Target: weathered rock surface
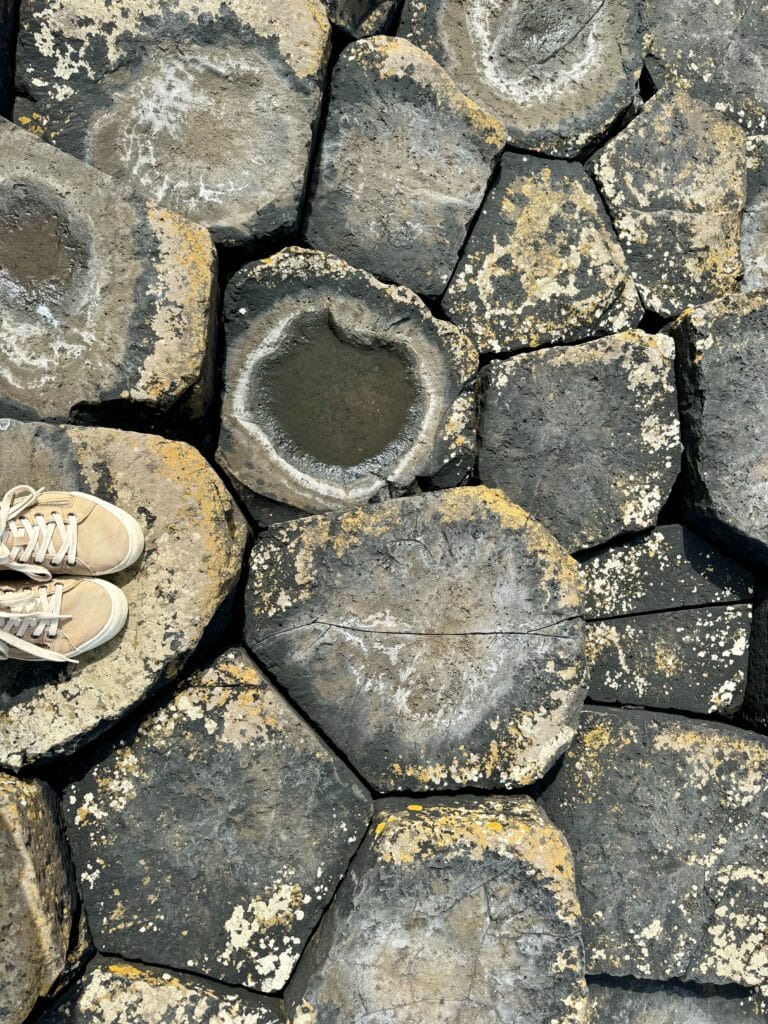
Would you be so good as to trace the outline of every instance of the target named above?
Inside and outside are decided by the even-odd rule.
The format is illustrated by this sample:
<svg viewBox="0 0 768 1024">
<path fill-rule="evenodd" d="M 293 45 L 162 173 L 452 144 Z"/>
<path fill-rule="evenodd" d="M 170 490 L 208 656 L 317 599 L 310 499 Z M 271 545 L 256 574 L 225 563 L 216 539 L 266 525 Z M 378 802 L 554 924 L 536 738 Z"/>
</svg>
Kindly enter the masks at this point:
<svg viewBox="0 0 768 1024">
<path fill-rule="evenodd" d="M 68 991 L 63 1000 L 41 1015 L 40 1024 L 189 1024 L 192 1020 L 198 1024 L 282 1024 L 283 1018 L 279 1003 L 275 1000 L 170 971 L 127 963 L 116 959 L 98 957 L 90 963 L 84 976 Z"/>
<path fill-rule="evenodd" d="M 399 0 L 326 0 L 327 11 L 331 22 L 357 38 L 388 31 L 395 19 L 399 8 Z"/>
<path fill-rule="evenodd" d="M 544 6 L 528 3 L 500 3 L 495 0 L 466 3 L 461 0 L 406 0 L 399 32 L 430 52 L 454 78 L 460 89 L 503 122 L 512 145 L 558 156 L 575 157 L 588 144 L 601 136 L 634 100 L 642 63 L 638 0 L 555 0 Z"/>
<path fill-rule="evenodd" d="M 675 982 L 652 982 L 628 978 L 624 979 L 592 979 L 589 983 L 589 995 L 592 1024 L 752 1024 L 763 1019 L 748 994 L 733 987 L 685 985 Z"/>
<path fill-rule="evenodd" d="M 428 54 L 402 39 L 378 36 L 347 46 L 334 69 L 331 98 L 318 164 L 317 179 L 310 202 L 306 232 L 310 245 L 331 252 L 377 276 L 412 288 L 415 292 L 435 297 L 443 292 L 454 269 L 471 220 L 481 204 L 494 163 L 505 141 L 502 125 L 461 93 L 450 78 Z"/>
<path fill-rule="evenodd" d="M 217 242 L 227 245 L 265 238 L 297 226 L 315 127 L 318 121 L 330 30 L 321 0 L 165 0 L 148 8 L 138 0 L 106 5 L 100 0 L 23 0 L 17 64 L 22 91 L 33 99 L 19 99 L 15 108 L 16 121 L 45 139 L 131 185 L 151 198 L 211 228 Z"/>
<path fill-rule="evenodd" d="M 19 1024 L 26 1019 L 39 997 L 47 994 L 65 967 L 76 906 L 76 892 L 58 816 L 55 794 L 47 785 L 34 781 L 23 781 L 0 774 L 0 1019 L 6 1024 Z"/>
<path fill-rule="evenodd" d="M 673 376 L 673 346 L 669 337 L 634 331 L 571 347 L 523 354 L 510 361 L 492 361 L 482 372 L 483 395 L 480 422 L 479 471 L 481 482 L 499 488 L 543 523 L 568 550 L 575 550 L 599 544 L 621 533 L 652 526 L 677 476 L 679 461 L 677 406 Z"/>
<path fill-rule="evenodd" d="M 279 991 L 286 983 L 303 947 L 334 891 L 371 818 L 370 798 L 359 782 L 289 706 L 240 649 L 221 656 L 208 671 L 199 674 L 165 706 L 148 718 L 137 731 L 63 794 L 70 840 L 95 944 L 100 951 L 207 975 L 219 980 L 267 992 Z"/>
<path fill-rule="evenodd" d="M 225 305 L 227 347 L 221 432 L 217 459 L 241 491 L 256 517 L 267 522 L 295 517 L 297 510 L 322 511 L 353 506 L 424 477 L 446 484 L 460 483 L 475 465 L 475 404 L 473 384 L 478 362 L 475 348 L 456 328 L 433 317 L 418 297 L 404 288 L 387 286 L 329 254 L 290 248 L 266 260 L 245 266 L 229 283 Z"/>
<path fill-rule="evenodd" d="M 768 792 L 764 783 L 768 766 L 768 738 L 742 730 L 660 714 L 605 709 L 583 712 L 583 725 L 542 802 L 565 835 L 574 854 L 582 911 L 587 972 L 657 979 L 676 978 L 719 984 L 760 985 L 768 978 Z"/>
<path fill-rule="evenodd" d="M 110 725 L 177 674 L 239 579 L 245 542 L 245 526 L 226 489 L 198 452 L 186 445 L 154 436 L 96 428 L 61 427 L 4 420 L 0 422 L 0 494 L 20 482 L 92 493 L 116 503 L 138 519 L 145 531 L 146 551 L 140 564 L 113 579 L 124 590 L 130 609 L 128 626 L 114 641 L 80 658 L 79 666 L 58 667 L 18 662 L 0 664 L 0 763 L 15 768 L 54 755 L 69 753 Z"/>
<path fill-rule="evenodd" d="M 742 225 L 740 254 L 744 272 L 742 287 L 745 292 L 768 288 L 768 135 L 750 137 L 747 140 L 747 196 Z"/>
<path fill-rule="evenodd" d="M 583 1024 L 587 1018 L 579 917 L 570 852 L 562 837 L 529 798 L 428 800 L 422 805 L 388 800 L 379 805 L 372 828 L 305 954 L 285 996 L 290 1024 L 361 1024 L 373 1020 L 396 1024 L 448 1024 L 452 1021 L 513 1021 L 520 1024 Z"/>
<path fill-rule="evenodd" d="M 487 198 L 442 303 L 447 315 L 473 339 L 482 352 L 508 352 L 558 342 L 570 342 L 617 332 L 638 324 L 643 312 L 622 251 L 593 184 L 580 165 L 506 153 L 502 159 L 500 177 Z"/>
<path fill-rule="evenodd" d="M 4 369 L 0 386 L 0 414 L 62 422 L 80 408 L 122 401 L 163 412 L 203 387 L 215 314 L 215 252 L 208 232 L 172 213 L 142 201 L 94 170 L 6 122 L 0 121 L 0 353 Z"/>
<path fill-rule="evenodd" d="M 675 316 L 688 306 L 724 295 L 738 288 L 741 266 L 739 255 L 741 219 L 746 199 L 746 137 L 742 129 L 685 92 L 652 97 L 633 121 L 596 156 L 590 165 L 604 196 L 643 303 L 650 310 L 665 317 Z"/>
<path fill-rule="evenodd" d="M 545 530 L 497 492 L 481 488 L 464 488 L 399 500 L 335 517 L 310 517 L 271 530 L 261 537 L 253 554 L 246 603 L 246 640 L 257 657 L 371 784 L 381 791 L 442 789 L 463 786 L 514 788 L 540 778 L 570 742 L 583 698 L 583 636 L 576 566 Z"/>
</svg>

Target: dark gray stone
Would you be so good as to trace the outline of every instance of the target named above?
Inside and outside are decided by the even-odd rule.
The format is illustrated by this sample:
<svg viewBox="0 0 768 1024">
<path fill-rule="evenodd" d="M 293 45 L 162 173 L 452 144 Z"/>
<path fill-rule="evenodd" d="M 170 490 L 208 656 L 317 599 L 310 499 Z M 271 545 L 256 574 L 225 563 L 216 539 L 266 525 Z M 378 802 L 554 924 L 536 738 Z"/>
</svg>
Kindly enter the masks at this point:
<svg viewBox="0 0 768 1024">
<path fill-rule="evenodd" d="M 17 0 L 0 0 L 0 117 L 8 118 L 12 116 L 14 93 L 14 64 L 17 24 Z"/>
<path fill-rule="evenodd" d="M 246 602 L 246 640 L 258 659 L 374 787 L 384 792 L 465 787 L 516 788 L 541 777 L 569 743 L 583 698 L 583 635 L 576 565 L 541 526 L 497 492 L 473 486 L 388 502 L 335 517 L 309 517 L 266 532 L 253 552 Z"/>
<path fill-rule="evenodd" d="M 331 23 L 338 26 L 356 38 L 387 32 L 395 22 L 400 4 L 400 0 L 326 0 L 326 5 Z"/>
<path fill-rule="evenodd" d="M 211 976 L 215 979 L 271 993 L 285 986 L 305 942 L 320 918 L 367 826 L 371 811 L 369 794 L 272 687 L 241 649 L 221 656 L 208 671 L 196 674 L 174 699 L 143 722 L 136 735 L 121 741 L 113 752 L 64 792 L 64 806 L 70 840 L 95 944 L 100 951 Z"/>
<path fill-rule="evenodd" d="M 742 285 L 743 290 L 750 291 L 768 288 L 768 135 L 747 137 L 747 194 L 742 226 L 740 254 L 744 270 Z"/>
<path fill-rule="evenodd" d="M 590 979 L 588 985 L 592 1024 L 752 1024 L 764 1020 L 749 993 L 732 986 L 708 986 L 686 985 L 675 982 L 652 982 L 635 979 Z"/>
<path fill-rule="evenodd" d="M 768 589 L 763 583 L 759 589 L 754 605 L 752 633 L 750 639 L 750 655 L 747 688 L 742 711 L 744 720 L 756 729 L 768 735 Z"/>
<path fill-rule="evenodd" d="M 652 526 L 676 479 L 679 462 L 677 406 L 673 376 L 673 346 L 669 337 L 634 331 L 579 345 L 523 354 L 507 361 L 492 361 L 482 372 L 482 403 L 479 434 L 479 474 L 482 482 L 499 488 L 543 523 L 567 549 L 572 551 L 602 543 L 624 532 Z"/>
</svg>

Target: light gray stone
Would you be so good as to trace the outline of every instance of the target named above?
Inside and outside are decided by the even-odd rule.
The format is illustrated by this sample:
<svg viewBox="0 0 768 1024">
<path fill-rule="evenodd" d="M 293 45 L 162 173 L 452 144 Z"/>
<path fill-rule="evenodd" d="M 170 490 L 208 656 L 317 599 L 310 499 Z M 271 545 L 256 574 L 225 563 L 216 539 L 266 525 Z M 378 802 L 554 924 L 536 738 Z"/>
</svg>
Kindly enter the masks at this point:
<svg viewBox="0 0 768 1024">
<path fill-rule="evenodd" d="M 742 226 L 740 254 L 744 270 L 743 290 L 750 291 L 768 288 L 768 135 L 748 137 L 747 142 L 747 194 Z"/>
</svg>

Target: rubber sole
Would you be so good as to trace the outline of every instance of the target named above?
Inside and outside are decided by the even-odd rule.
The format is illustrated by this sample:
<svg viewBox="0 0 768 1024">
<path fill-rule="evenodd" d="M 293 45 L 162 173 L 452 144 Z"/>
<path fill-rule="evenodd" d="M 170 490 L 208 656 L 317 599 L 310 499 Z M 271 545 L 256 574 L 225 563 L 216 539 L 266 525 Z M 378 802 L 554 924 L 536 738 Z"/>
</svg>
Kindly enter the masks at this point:
<svg viewBox="0 0 768 1024">
<path fill-rule="evenodd" d="M 89 577 L 89 581 L 101 587 L 110 597 L 112 605 L 112 610 L 108 621 L 99 633 L 73 651 L 69 656 L 75 659 L 92 650 L 107 643 L 120 633 L 125 626 L 128 618 L 128 603 L 126 597 L 120 589 L 107 581 Z"/>
<path fill-rule="evenodd" d="M 145 537 L 141 527 L 134 517 L 117 506 L 98 497 L 80 492 L 71 492 L 77 496 L 89 500 L 113 513 L 126 528 L 129 536 L 129 550 L 127 555 L 119 564 L 97 575 L 102 576 L 115 574 L 128 568 L 140 558 L 144 550 L 145 544 Z"/>
</svg>

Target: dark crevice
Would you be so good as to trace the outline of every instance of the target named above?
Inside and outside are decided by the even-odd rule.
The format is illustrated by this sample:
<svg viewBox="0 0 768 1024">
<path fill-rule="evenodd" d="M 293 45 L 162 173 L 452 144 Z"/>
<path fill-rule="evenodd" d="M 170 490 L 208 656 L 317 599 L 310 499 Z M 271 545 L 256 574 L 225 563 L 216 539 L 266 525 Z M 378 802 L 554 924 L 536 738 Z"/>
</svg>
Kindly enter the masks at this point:
<svg viewBox="0 0 768 1024">
<path fill-rule="evenodd" d="M 654 705 L 646 705 L 622 701 L 609 702 L 596 700 L 588 695 L 584 706 L 585 710 L 641 711 L 655 715 L 662 715 L 698 723 L 698 724 L 707 723 L 723 725 L 733 728 L 742 728 L 735 723 L 740 709 L 735 710 L 731 715 L 716 713 L 709 714 L 685 709 Z"/>
<path fill-rule="evenodd" d="M 699 611 L 710 608 L 741 607 L 752 607 L 752 600 L 735 598 L 731 600 L 715 600 L 707 602 L 672 606 L 649 610 L 640 610 L 632 612 L 596 617 L 585 617 L 586 624 L 590 624 L 602 622 L 614 622 L 618 620 L 644 618 L 649 616 L 688 611 Z"/>
<path fill-rule="evenodd" d="M 641 330 L 649 334 L 666 333 L 669 326 L 677 318 L 666 318 L 650 310 L 646 310 L 643 315 L 638 325 L 637 329 Z"/>
<path fill-rule="evenodd" d="M 647 63 L 644 63 L 639 80 L 639 93 L 641 98 L 644 103 L 653 98 L 659 90 L 653 79 Z"/>
<path fill-rule="evenodd" d="M 12 120 L 15 97 L 15 73 L 17 42 L 19 31 L 19 16 L 20 0 L 11 0 L 5 19 L 0 16 L 0 117 Z"/>
</svg>

